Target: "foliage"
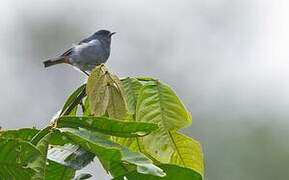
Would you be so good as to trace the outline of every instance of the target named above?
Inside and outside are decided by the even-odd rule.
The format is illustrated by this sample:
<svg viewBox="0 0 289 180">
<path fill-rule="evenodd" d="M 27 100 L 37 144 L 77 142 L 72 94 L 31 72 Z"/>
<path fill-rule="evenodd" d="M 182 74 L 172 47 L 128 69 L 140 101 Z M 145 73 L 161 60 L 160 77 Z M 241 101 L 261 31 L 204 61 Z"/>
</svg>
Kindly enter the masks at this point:
<svg viewBox="0 0 289 180">
<path fill-rule="evenodd" d="M 27 128 L 15 130 L 0 131 L 0 179 L 89 179 L 91 174 L 81 174 L 75 177 L 75 173 L 90 163 L 96 157 L 100 160 L 105 170 L 115 179 L 184 179 L 201 180 L 204 176 L 203 156 L 200 143 L 179 132 L 181 128 L 188 127 L 192 120 L 191 115 L 176 94 L 168 85 L 149 77 L 129 77 L 121 79 L 110 73 L 104 65 L 98 65 L 91 73 L 86 84 L 79 87 L 69 96 L 63 107 L 52 120 L 50 125 L 43 129 Z"/>
</svg>

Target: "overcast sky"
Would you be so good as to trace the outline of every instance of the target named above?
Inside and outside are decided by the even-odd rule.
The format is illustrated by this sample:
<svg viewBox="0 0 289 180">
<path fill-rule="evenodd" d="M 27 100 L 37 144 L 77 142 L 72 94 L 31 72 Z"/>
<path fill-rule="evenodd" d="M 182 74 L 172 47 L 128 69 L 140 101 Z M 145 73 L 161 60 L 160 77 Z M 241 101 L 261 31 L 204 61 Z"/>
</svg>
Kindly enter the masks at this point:
<svg viewBox="0 0 289 180">
<path fill-rule="evenodd" d="M 288 90 L 289 42 L 289 1 L 233 1 L 229 0 L 207 1 L 99 1 L 49 1 L 13 1 L 3 1 L 0 10 L 1 56 L 2 54 L 0 78 L 3 86 L 0 90 L 2 101 L 0 101 L 1 113 L 4 118 L 1 123 L 3 127 L 15 127 L 37 125 L 44 125 L 49 117 L 58 109 L 65 98 L 72 90 L 85 80 L 83 76 L 69 66 L 62 65 L 47 69 L 43 69 L 42 60 L 58 55 L 74 43 L 97 30 L 103 28 L 118 32 L 112 42 L 112 53 L 108 65 L 112 71 L 121 76 L 134 75 L 150 75 L 160 78 L 174 87 L 186 103 L 190 105 L 190 111 L 210 113 L 212 110 L 224 115 L 218 108 L 230 108 L 231 113 L 244 114 L 269 113 L 288 116 L 287 109 L 289 102 Z"/>
</svg>

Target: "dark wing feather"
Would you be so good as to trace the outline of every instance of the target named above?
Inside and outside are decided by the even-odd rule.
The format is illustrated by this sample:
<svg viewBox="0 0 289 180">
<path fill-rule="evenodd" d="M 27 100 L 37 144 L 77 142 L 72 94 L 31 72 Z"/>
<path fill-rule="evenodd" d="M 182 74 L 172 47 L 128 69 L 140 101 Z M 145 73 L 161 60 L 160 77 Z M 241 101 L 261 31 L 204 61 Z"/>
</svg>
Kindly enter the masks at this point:
<svg viewBox="0 0 289 180">
<path fill-rule="evenodd" d="M 73 48 L 71 48 L 69 49 L 63 53 L 60 57 L 64 57 L 69 55 L 72 51 Z"/>
<path fill-rule="evenodd" d="M 93 39 L 93 35 L 89 36 L 89 37 L 84 39 L 80 41 L 77 45 L 79 45 L 83 43 L 86 43 L 92 40 Z M 67 56 L 72 52 L 73 48 L 72 46 L 70 49 L 69 49 L 60 56 L 61 57 Z"/>
<path fill-rule="evenodd" d="M 79 42 L 78 45 L 82 44 L 83 43 L 87 43 L 92 40 L 93 40 L 93 37 L 91 36 L 89 37 L 84 39 Z"/>
</svg>

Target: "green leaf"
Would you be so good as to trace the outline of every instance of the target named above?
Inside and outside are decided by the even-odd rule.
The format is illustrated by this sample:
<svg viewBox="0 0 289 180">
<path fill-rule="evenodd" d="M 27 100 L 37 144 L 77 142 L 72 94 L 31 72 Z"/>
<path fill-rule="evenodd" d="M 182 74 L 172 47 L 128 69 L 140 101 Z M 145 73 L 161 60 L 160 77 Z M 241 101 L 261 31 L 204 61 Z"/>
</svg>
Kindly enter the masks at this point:
<svg viewBox="0 0 289 180">
<path fill-rule="evenodd" d="M 40 131 L 36 129 L 32 128 L 27 128 L 16 130 L 12 130 L 1 132 L 1 137 L 10 138 L 16 138 L 24 140 L 31 141 L 36 145 L 41 154 L 37 159 L 30 163 L 28 167 L 29 167 L 35 170 L 36 172 L 34 176 L 30 178 L 33 179 L 43 179 L 44 177 L 44 173 L 46 165 L 46 153 L 48 146 L 49 141 L 52 136 L 52 132 L 50 135 L 50 131 L 51 127 L 48 127 Z M 53 134 L 54 135 L 53 140 L 55 142 L 57 137 Z M 45 173 L 46 177 L 50 176 L 52 175 Z"/>
<path fill-rule="evenodd" d="M 157 81 L 151 81 L 144 85 L 141 91 L 138 99 L 136 115 L 136 120 L 142 122 L 151 122 L 159 124 L 159 130 L 153 132 L 147 136 L 143 137 L 142 140 L 145 152 L 163 163 L 171 163 L 190 168 L 203 175 L 203 157 L 200 145 L 199 143 L 175 131 L 180 128 L 185 127 L 191 124 L 191 117 L 185 107 L 177 96 L 174 91 L 167 86 Z"/>
<path fill-rule="evenodd" d="M 53 127 L 49 126 L 45 128 L 37 132 L 39 133 L 35 134 L 35 136 L 31 139 L 31 143 L 36 146 L 39 142 L 43 138 L 48 134 L 51 132 L 51 128 Z"/>
<path fill-rule="evenodd" d="M 53 132 L 50 139 L 49 143 L 51 147 L 56 146 L 54 145 L 62 146 L 66 144 L 69 144 L 70 142 L 68 138 L 62 134 L 59 130 L 55 129 L 53 129 Z"/>
<path fill-rule="evenodd" d="M 48 159 L 52 161 L 56 162 L 62 165 L 72 168 L 76 170 L 79 170 L 91 163 L 95 156 L 94 154 L 82 148 L 77 145 L 71 144 L 66 144 L 63 146 L 55 146 L 51 149 L 48 150 Z"/>
<path fill-rule="evenodd" d="M 40 151 L 41 155 L 35 161 L 30 164 L 29 163 L 29 168 L 30 167 L 36 170 L 37 173 L 31 178 L 34 180 L 44 180 L 45 176 L 46 162 L 47 153 L 50 137 L 51 139 L 51 133 L 48 133 L 38 142 L 36 146 L 39 151 Z"/>
<path fill-rule="evenodd" d="M 151 160 L 146 157 L 141 153 L 132 151 L 127 148 L 115 143 L 108 139 L 106 139 L 102 136 L 94 133 L 90 133 L 89 131 L 85 130 L 79 130 L 67 128 L 63 128 L 62 130 L 64 134 L 68 136 L 75 144 L 78 144 L 87 150 L 95 154 L 103 160 L 113 161 L 118 162 L 126 162 L 137 166 L 137 171 L 141 173 L 154 175 L 159 176 L 163 176 L 165 175 L 161 169 L 156 166 L 152 164 Z"/>
<path fill-rule="evenodd" d="M 150 175 L 141 174 L 136 171 L 131 172 L 121 176 L 115 178 L 112 180 L 124 180 L 125 178 L 128 180 L 179 180 L 202 180 L 202 176 L 192 170 L 187 168 L 183 168 L 175 165 L 165 164 L 161 164 L 163 165 L 158 165 L 166 172 L 167 176 L 163 177 L 162 178 Z"/>
<path fill-rule="evenodd" d="M 141 90 L 142 85 L 137 79 L 128 77 L 122 80 L 122 84 L 125 94 L 126 101 L 128 105 L 128 110 L 130 114 L 135 114 L 135 112 L 137 100 L 139 94 L 140 88 Z"/>
<path fill-rule="evenodd" d="M 12 139 L 0 138 L 0 179 L 21 179 L 25 180 L 27 179 L 31 179 L 32 177 L 36 172 L 36 170 L 29 167 L 30 162 L 31 163 L 39 157 L 41 156 L 41 154 L 39 150 L 29 142 L 18 139 Z"/>
<path fill-rule="evenodd" d="M 75 173 L 75 170 L 69 167 L 67 167 L 52 161 L 48 161 L 48 165 L 46 167 L 45 180 L 70 180 L 74 177 Z"/>
<path fill-rule="evenodd" d="M 68 113 L 67 114 L 67 115 L 74 116 L 76 116 L 78 109 L 78 105 L 77 105 Z"/>
<path fill-rule="evenodd" d="M 201 146 L 199 142 L 192 139 L 186 136 L 176 132 L 170 132 L 171 139 L 174 145 L 175 149 L 174 153 L 172 154 L 170 162 L 171 164 L 175 164 L 180 166 L 190 168 L 194 170 L 203 176 L 204 176 L 203 155 Z"/>
<path fill-rule="evenodd" d="M 64 105 L 61 111 L 60 115 L 73 115 L 77 110 L 77 106 L 78 104 L 85 95 L 85 90 L 86 84 L 84 84 L 77 89 L 69 96 Z"/>
<path fill-rule="evenodd" d="M 91 116 L 92 114 L 90 110 L 90 106 L 88 97 L 87 96 L 84 100 L 84 107 L 83 116 Z"/>
<path fill-rule="evenodd" d="M 1 131 L 0 133 L 0 137 L 3 138 L 7 138 L 20 139 L 24 140 L 29 141 L 40 131 L 34 128 L 21 128 L 23 129 L 13 130 Z"/>
<path fill-rule="evenodd" d="M 117 177 L 128 173 L 132 171 L 136 170 L 136 167 L 133 165 L 125 163 L 127 162 L 122 162 L 112 161 L 102 160 L 101 157 L 98 157 L 103 167 L 107 172 L 109 174 L 113 176 L 113 177 Z"/>
<path fill-rule="evenodd" d="M 115 137 L 110 138 L 115 142 L 122 145 L 127 147 L 132 150 L 141 152 L 140 149 L 139 145 L 137 141 L 138 138 L 135 137 L 131 138 Z"/>
<path fill-rule="evenodd" d="M 143 138 L 144 147 L 147 152 L 158 160 L 164 163 L 170 163 L 170 158 L 175 148 L 170 139 L 169 132 L 191 124 L 191 117 L 182 103 L 177 96 L 174 91 L 167 86 L 157 81 L 153 81 L 155 82 L 150 82 L 144 85 L 140 93 L 138 100 L 136 111 L 136 120 L 139 122 L 146 122 L 157 123 L 159 126 L 159 130 L 154 132 L 147 136 Z"/>
<path fill-rule="evenodd" d="M 145 84 L 141 90 L 138 100 L 137 106 L 136 121 L 158 123 L 163 129 L 168 130 L 172 130 L 181 128 L 186 127 L 190 125 L 192 120 L 190 115 L 185 107 L 181 101 L 170 87 L 158 81 L 155 81 Z"/>
<path fill-rule="evenodd" d="M 77 117 L 65 116 L 60 118 L 59 118 L 58 122 L 57 127 L 61 128 L 63 127 L 78 128 L 82 128 L 107 134 L 115 136 L 125 137 L 129 137 L 144 136 L 159 128 L 156 124 L 139 122 L 129 122 L 121 121 L 104 117 Z"/>
<path fill-rule="evenodd" d="M 70 179 L 74 176 L 75 172 L 75 170 L 47 160 L 47 152 L 49 143 L 54 144 L 62 144 L 67 142 L 68 141 L 64 138 L 60 136 L 62 135 L 57 131 L 51 131 L 51 127 L 47 127 L 39 132 L 33 139 L 34 142 L 37 146 L 41 153 L 41 156 L 39 157 L 32 163 L 29 166 L 35 169 L 36 169 L 37 172 L 32 179 L 63 179 Z"/>
<path fill-rule="evenodd" d="M 134 78 L 138 79 L 136 80 L 147 82 L 152 81 L 156 81 L 156 80 L 150 77 L 146 76 L 139 76 Z"/>
</svg>

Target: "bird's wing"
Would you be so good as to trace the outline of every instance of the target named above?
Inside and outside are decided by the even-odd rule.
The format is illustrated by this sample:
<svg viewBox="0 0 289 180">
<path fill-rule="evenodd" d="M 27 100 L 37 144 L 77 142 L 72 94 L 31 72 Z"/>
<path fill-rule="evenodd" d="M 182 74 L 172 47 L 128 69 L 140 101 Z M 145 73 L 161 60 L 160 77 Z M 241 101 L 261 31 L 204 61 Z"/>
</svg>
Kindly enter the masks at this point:
<svg viewBox="0 0 289 180">
<path fill-rule="evenodd" d="M 72 46 L 71 48 L 66 51 L 62 54 L 59 56 L 62 57 L 67 56 L 68 55 L 72 52 L 73 48 Z"/>
<path fill-rule="evenodd" d="M 92 39 L 91 35 L 90 37 L 84 39 L 79 42 L 78 45 L 79 45 L 83 43 L 87 43 L 92 40 Z"/>
<path fill-rule="evenodd" d="M 80 41 L 77 45 L 84 44 L 82 43 L 87 43 L 93 39 L 92 35 Z M 60 57 L 66 56 L 70 54 L 72 51 L 74 47 L 71 47 L 71 48 L 64 52 Z"/>
<path fill-rule="evenodd" d="M 94 39 L 95 39 L 94 34 L 93 34 L 88 37 L 81 40 L 78 44 L 79 45 L 83 43 L 87 43 Z"/>
</svg>

